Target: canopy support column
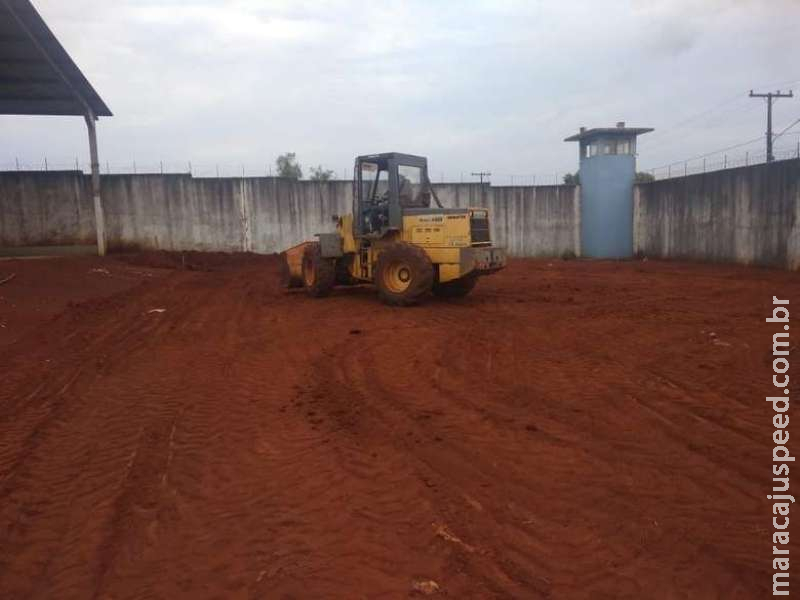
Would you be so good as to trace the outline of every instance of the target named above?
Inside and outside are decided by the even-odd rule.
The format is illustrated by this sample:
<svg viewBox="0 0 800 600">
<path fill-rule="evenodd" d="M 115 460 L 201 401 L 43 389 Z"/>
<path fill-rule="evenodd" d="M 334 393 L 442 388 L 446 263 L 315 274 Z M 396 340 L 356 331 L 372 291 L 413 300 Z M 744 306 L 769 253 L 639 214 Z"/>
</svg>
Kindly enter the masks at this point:
<svg viewBox="0 0 800 600">
<path fill-rule="evenodd" d="M 88 131 L 90 152 L 91 174 L 91 185 L 93 200 L 95 218 L 97 245 L 98 255 L 103 257 L 106 253 L 105 222 L 101 197 L 99 165 L 96 129 L 95 121 L 96 117 L 90 108 L 85 116 Z"/>
</svg>

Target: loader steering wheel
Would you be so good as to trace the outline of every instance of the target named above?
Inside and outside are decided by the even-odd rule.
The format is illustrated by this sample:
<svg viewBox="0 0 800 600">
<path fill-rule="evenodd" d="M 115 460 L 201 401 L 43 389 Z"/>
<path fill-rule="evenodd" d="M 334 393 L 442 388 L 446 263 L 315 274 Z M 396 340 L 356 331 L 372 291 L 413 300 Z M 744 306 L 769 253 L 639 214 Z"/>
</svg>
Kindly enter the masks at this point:
<svg viewBox="0 0 800 600">
<path fill-rule="evenodd" d="M 379 232 L 384 226 L 388 224 L 388 190 L 381 198 L 373 200 L 364 212 L 364 218 L 366 227 L 369 232 Z"/>
</svg>

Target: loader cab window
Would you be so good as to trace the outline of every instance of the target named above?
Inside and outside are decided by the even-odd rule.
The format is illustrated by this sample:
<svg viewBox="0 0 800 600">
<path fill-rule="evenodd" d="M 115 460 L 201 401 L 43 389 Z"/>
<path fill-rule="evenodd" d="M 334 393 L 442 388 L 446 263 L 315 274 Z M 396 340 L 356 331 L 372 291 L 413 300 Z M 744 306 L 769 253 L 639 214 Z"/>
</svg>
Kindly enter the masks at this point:
<svg viewBox="0 0 800 600">
<path fill-rule="evenodd" d="M 389 223 L 389 174 L 387 165 L 376 162 L 362 162 L 360 176 L 360 196 L 361 202 L 360 206 L 362 230 L 367 234 L 379 234 Z"/>
<path fill-rule="evenodd" d="M 365 204 L 375 203 L 385 197 L 388 197 L 389 183 L 389 174 L 387 168 L 376 163 L 366 162 L 361 163 L 361 198 Z"/>
<path fill-rule="evenodd" d="M 398 195 L 400 206 L 409 208 L 412 207 L 422 207 L 426 208 L 430 206 L 430 197 L 425 184 L 422 168 L 417 166 L 398 165 Z"/>
</svg>

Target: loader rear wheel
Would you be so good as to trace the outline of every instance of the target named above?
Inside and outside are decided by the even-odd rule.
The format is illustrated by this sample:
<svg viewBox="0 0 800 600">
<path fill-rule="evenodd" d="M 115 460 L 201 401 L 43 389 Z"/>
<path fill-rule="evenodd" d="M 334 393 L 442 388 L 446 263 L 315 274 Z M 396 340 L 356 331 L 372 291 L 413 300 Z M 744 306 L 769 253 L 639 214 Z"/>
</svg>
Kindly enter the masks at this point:
<svg viewBox="0 0 800 600">
<path fill-rule="evenodd" d="M 336 276 L 335 260 L 321 257 L 320 243 L 315 242 L 308 245 L 304 252 L 302 262 L 302 270 L 303 286 L 308 294 L 313 297 L 322 297 L 329 294 L 334 285 Z"/>
<path fill-rule="evenodd" d="M 376 265 L 375 274 L 375 282 L 381 299 L 387 304 L 399 306 L 406 306 L 416 304 L 431 291 L 434 279 L 434 268 L 427 254 L 417 246 L 402 242 L 397 242 L 390 245 L 379 254 Z"/>
<path fill-rule="evenodd" d="M 477 282 L 477 277 L 473 275 L 469 275 L 465 277 L 443 283 L 436 283 L 433 287 L 433 291 L 434 295 L 444 298 L 457 298 L 466 296 L 473 290 Z"/>
</svg>

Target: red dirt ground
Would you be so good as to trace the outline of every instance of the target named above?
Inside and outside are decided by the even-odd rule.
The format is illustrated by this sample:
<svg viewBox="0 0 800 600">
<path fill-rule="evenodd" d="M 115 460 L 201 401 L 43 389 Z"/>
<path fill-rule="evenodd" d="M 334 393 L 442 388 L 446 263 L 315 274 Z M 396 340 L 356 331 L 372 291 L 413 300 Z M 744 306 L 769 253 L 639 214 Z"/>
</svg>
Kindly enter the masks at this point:
<svg viewBox="0 0 800 600">
<path fill-rule="evenodd" d="M 800 300 L 798 275 L 772 270 L 652 262 L 516 261 L 496 276 L 481 281 L 471 297 L 403 309 L 382 306 L 368 287 L 344 289 L 321 301 L 278 288 L 275 257 L 188 257 L 147 255 L 110 259 L 79 258 L 0 262 L 0 279 L 14 271 L 18 276 L 0 288 L 0 598 L 395 598 L 413 596 L 420 581 L 434 580 L 443 596 L 454 598 L 729 599 L 766 597 L 771 583 L 770 472 L 771 408 L 763 399 L 770 391 L 771 327 L 764 323 L 773 294 Z"/>
</svg>

